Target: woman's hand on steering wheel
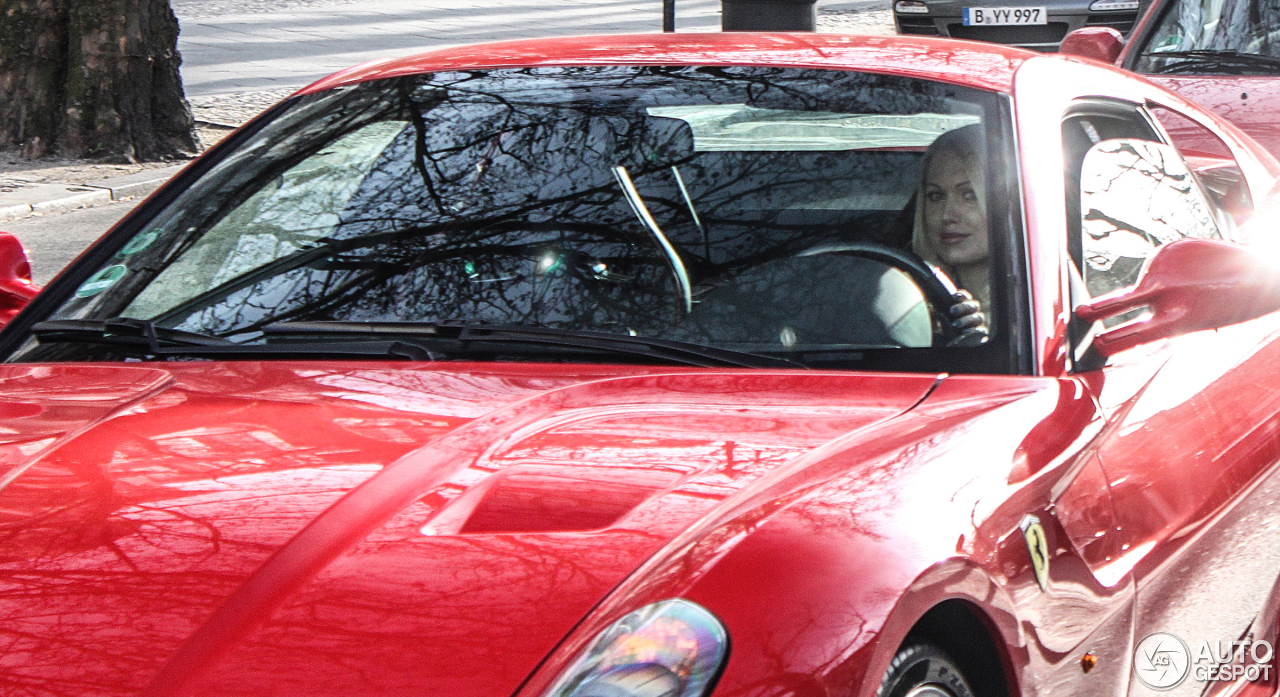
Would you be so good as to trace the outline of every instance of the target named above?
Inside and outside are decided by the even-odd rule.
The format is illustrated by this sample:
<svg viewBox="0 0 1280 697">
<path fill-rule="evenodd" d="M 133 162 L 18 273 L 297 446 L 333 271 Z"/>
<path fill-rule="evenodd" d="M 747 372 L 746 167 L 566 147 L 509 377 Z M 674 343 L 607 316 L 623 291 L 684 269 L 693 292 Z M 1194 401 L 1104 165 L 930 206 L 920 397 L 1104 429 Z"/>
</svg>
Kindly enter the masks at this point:
<svg viewBox="0 0 1280 697">
<path fill-rule="evenodd" d="M 952 303 L 948 309 L 949 321 L 953 336 L 945 345 L 949 347 L 958 347 L 976 346 L 986 343 L 989 339 L 989 330 L 985 315 L 981 310 L 980 303 L 966 290 L 960 289 L 951 295 Z"/>
</svg>

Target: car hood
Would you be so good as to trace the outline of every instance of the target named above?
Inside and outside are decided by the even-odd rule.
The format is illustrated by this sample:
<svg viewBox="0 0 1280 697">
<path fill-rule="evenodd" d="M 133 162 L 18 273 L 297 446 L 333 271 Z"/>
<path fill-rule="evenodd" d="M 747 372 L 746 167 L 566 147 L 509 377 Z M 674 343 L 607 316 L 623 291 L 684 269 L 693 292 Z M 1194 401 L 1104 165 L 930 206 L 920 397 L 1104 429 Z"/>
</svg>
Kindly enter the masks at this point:
<svg viewBox="0 0 1280 697">
<path fill-rule="evenodd" d="M 654 551 L 746 484 L 823 443 L 892 418 L 918 403 L 938 381 L 936 376 L 546 366 L 343 364 L 241 362 L 130 366 L 0 366 L 0 588 L 4 683 L 43 694 L 367 694 L 510 695 L 589 610 Z"/>
</svg>

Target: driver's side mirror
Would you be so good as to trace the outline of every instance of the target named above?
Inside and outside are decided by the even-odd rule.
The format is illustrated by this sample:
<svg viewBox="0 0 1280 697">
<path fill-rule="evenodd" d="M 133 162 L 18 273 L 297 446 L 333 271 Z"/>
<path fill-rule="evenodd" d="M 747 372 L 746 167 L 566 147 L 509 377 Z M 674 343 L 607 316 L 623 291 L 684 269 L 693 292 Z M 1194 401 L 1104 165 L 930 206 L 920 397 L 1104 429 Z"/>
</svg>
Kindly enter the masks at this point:
<svg viewBox="0 0 1280 697">
<path fill-rule="evenodd" d="M 31 268 L 25 250 L 15 236 L 9 233 L 0 232 L 0 327 L 8 323 L 33 299 L 40 289 L 32 283 Z"/>
<path fill-rule="evenodd" d="M 1099 333 L 1093 340 L 1093 348 L 1104 357 L 1147 343 L 1196 331 L 1223 327 L 1260 317 L 1280 309 L 1280 268 L 1263 255 L 1232 243 L 1207 239 L 1184 239 L 1164 245 L 1150 257 L 1135 286 L 1114 291 L 1076 307 L 1076 314 L 1083 320 L 1091 322 L 1145 308 L 1149 310 L 1138 318 Z"/>
<path fill-rule="evenodd" d="M 1084 27 L 1066 35 L 1060 45 L 1058 53 L 1087 58 L 1114 65 L 1118 59 L 1125 45 L 1125 39 L 1120 32 L 1110 27 Z"/>
</svg>

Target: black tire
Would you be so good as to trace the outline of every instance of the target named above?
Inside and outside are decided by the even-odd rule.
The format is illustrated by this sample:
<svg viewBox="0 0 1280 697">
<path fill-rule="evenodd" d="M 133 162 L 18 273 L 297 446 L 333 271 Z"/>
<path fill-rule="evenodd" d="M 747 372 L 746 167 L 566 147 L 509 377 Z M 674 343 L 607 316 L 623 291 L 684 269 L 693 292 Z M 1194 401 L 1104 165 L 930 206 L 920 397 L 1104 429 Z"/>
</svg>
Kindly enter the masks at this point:
<svg viewBox="0 0 1280 697">
<path fill-rule="evenodd" d="M 890 663 L 877 693 L 877 697 L 975 697 L 961 669 L 947 653 L 935 645 L 925 642 L 910 642 L 901 647 Z"/>
</svg>

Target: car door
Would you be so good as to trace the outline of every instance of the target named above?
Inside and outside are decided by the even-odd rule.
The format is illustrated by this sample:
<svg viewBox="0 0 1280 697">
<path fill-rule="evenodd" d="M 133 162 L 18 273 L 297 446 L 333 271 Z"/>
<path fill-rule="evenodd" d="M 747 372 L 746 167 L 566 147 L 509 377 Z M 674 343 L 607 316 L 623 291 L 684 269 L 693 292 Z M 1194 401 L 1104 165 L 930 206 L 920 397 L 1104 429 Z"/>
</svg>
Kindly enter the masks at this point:
<svg viewBox="0 0 1280 697">
<path fill-rule="evenodd" d="M 1072 335 L 1077 373 L 1091 386 L 1108 421 L 1094 448 L 1115 501 L 1119 548 L 1101 573 L 1109 578 L 1131 573 L 1137 588 L 1135 641 L 1152 632 L 1173 632 L 1195 650 L 1201 642 L 1239 639 L 1263 604 L 1280 567 L 1280 532 L 1266 521 L 1264 501 L 1279 495 L 1280 419 L 1280 317 L 1273 315 L 1220 330 L 1196 332 L 1160 344 L 1133 348 L 1103 361 L 1088 350 L 1092 335 L 1104 327 L 1074 325 Z M 1064 120 L 1069 215 L 1077 216 L 1070 225 L 1072 304 L 1136 283 L 1143 261 L 1162 245 L 1184 237 L 1230 238 L 1229 216 L 1222 213 L 1143 105 L 1088 103 Z M 1130 690 L 1145 690 L 1140 680 L 1151 667 L 1136 655 Z M 1173 688 L 1175 694 L 1198 694 L 1205 684 L 1192 676 Z"/>
</svg>

